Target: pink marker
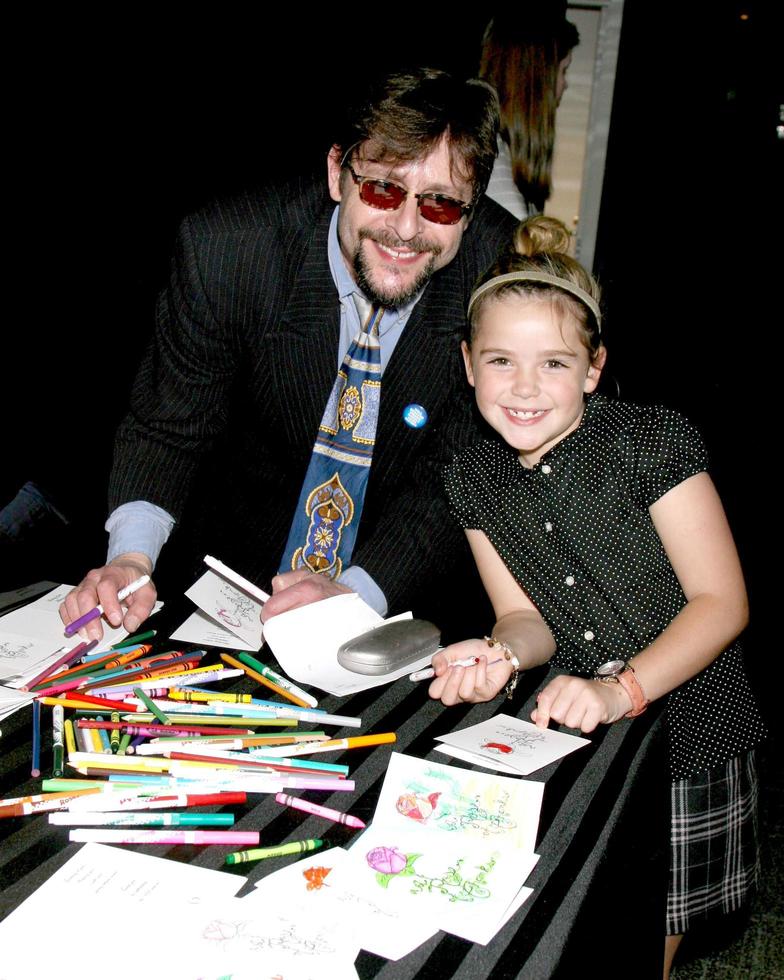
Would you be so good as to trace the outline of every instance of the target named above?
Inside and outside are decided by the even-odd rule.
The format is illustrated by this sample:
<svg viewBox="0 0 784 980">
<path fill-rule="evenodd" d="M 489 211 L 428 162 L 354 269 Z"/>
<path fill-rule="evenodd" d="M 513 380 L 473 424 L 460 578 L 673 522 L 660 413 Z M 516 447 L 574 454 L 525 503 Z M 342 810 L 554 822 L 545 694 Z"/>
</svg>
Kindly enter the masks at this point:
<svg viewBox="0 0 784 980">
<path fill-rule="evenodd" d="M 361 819 L 349 814 L 305 800 L 281 793 L 277 793 L 275 797 L 276 802 L 318 816 L 359 829 L 363 829 L 367 826 Z"/>
<path fill-rule="evenodd" d="M 254 845 L 259 843 L 260 836 L 259 832 L 224 831 L 173 831 L 90 828 L 81 828 L 69 832 L 69 841 L 74 842 L 88 842 L 134 844 L 153 844 L 174 845 L 185 844 L 208 845 L 212 844 L 225 845 Z"/>
</svg>

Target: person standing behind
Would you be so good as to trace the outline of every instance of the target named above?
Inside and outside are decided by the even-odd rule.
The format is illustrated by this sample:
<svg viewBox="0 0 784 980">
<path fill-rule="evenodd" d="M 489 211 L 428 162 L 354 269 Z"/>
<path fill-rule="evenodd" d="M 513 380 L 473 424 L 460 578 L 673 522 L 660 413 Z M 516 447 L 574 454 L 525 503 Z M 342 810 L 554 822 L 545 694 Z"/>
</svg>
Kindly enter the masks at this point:
<svg viewBox="0 0 784 980">
<path fill-rule="evenodd" d="M 565 18 L 564 5 L 530 0 L 496 16 L 487 25 L 482 45 L 479 76 L 495 88 L 499 98 L 501 121 L 499 136 L 499 152 L 486 193 L 520 219 L 542 212 L 551 192 L 551 171 L 555 137 L 556 110 L 567 87 L 567 72 L 571 62 L 572 52 L 579 42 L 579 34 L 575 26 Z"/>
<path fill-rule="evenodd" d="M 349 113 L 327 156 L 327 178 L 297 181 L 210 206 L 182 222 L 168 287 L 158 302 L 156 331 L 134 387 L 130 412 L 118 433 L 110 492 L 108 564 L 92 570 L 64 602 L 60 613 L 66 624 L 100 602 L 108 620 L 133 632 L 149 614 L 156 595 L 152 584 L 135 593 L 123 620 L 116 592 L 152 567 L 175 522 L 187 536 L 193 569 L 208 551 L 273 593 L 263 618 L 340 592 L 357 591 L 382 614 L 413 609 L 422 615 L 438 616 L 440 570 L 460 566 L 460 536 L 453 536 L 441 490 L 440 467 L 477 435 L 459 359 L 458 339 L 465 325 L 465 303 L 477 276 L 493 260 L 514 223 L 510 215 L 482 197 L 496 153 L 497 102 L 489 86 L 427 68 L 389 76 L 372 86 Z M 101 633 L 100 619 L 85 628 L 90 638 Z"/>
</svg>

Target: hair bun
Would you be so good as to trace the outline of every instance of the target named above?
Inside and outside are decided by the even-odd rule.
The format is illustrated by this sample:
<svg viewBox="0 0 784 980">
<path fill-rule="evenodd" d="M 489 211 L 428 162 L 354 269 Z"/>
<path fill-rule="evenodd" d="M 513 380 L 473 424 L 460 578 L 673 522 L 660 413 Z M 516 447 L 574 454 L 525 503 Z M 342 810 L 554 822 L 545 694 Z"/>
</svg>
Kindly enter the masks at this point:
<svg viewBox="0 0 784 980">
<path fill-rule="evenodd" d="M 568 254 L 571 243 L 571 235 L 565 224 L 557 219 L 541 215 L 537 215 L 522 221 L 515 230 L 513 241 L 514 250 L 520 255 L 530 257 L 543 253 L 555 253 Z"/>
</svg>

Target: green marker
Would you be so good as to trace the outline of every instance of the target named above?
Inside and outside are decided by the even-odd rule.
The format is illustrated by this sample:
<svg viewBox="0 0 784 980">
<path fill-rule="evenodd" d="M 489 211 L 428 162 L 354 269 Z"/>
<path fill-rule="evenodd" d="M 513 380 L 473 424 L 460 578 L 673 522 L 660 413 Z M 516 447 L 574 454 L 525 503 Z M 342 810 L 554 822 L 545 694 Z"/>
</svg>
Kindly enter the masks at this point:
<svg viewBox="0 0 784 980">
<path fill-rule="evenodd" d="M 53 777 L 62 777 L 64 770 L 64 711 L 63 706 L 58 704 L 53 707 Z"/>
<path fill-rule="evenodd" d="M 231 853 L 226 856 L 225 863 L 231 865 L 270 858 L 303 853 L 315 850 L 323 845 L 324 841 L 320 839 L 309 839 L 295 842 L 273 847 L 257 848 Z"/>
<path fill-rule="evenodd" d="M 117 753 L 118 756 L 125 756 L 127 750 L 129 746 L 132 739 L 132 735 L 127 732 L 121 736 Z"/>
<path fill-rule="evenodd" d="M 72 779 L 66 778 L 42 779 L 42 792 L 71 792 L 76 790 L 87 789 L 106 786 L 106 780 L 100 780 Z"/>
<path fill-rule="evenodd" d="M 170 725 L 172 720 L 149 698 L 140 687 L 133 687 L 133 693 L 158 720 L 162 725 Z"/>
<path fill-rule="evenodd" d="M 115 650 L 124 647 L 129 647 L 135 645 L 139 645 L 152 638 L 156 635 L 156 630 L 151 630 L 149 631 L 134 635 L 119 642 L 109 648 L 111 650 Z"/>
</svg>

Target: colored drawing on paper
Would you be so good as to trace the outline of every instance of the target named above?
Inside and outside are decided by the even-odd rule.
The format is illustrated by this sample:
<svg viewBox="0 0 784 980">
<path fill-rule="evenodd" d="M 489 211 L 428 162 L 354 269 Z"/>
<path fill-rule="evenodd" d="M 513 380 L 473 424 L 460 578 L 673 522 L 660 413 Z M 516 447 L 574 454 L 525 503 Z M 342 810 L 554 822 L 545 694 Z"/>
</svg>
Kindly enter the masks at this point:
<svg viewBox="0 0 784 980">
<path fill-rule="evenodd" d="M 326 885 L 326 879 L 332 869 L 328 867 L 314 867 L 306 868 L 302 873 L 307 882 L 307 891 L 317 891 Z"/>
<path fill-rule="evenodd" d="M 425 797 L 414 793 L 405 793 L 398 797 L 395 808 L 403 815 L 424 824 L 434 812 L 441 792 L 434 792 Z"/>
<path fill-rule="evenodd" d="M 506 744 L 495 742 L 487 742 L 480 746 L 484 749 L 496 752 L 499 754 L 508 754 L 514 751 L 512 747 Z"/>
<path fill-rule="evenodd" d="M 459 807 L 439 818 L 438 825 L 439 829 L 462 832 L 470 829 L 477 832 L 479 836 L 486 838 L 509 832 L 517 828 L 517 821 L 508 814 L 509 793 L 505 789 L 488 800 L 478 793 L 469 800 L 461 800 Z"/>
<path fill-rule="evenodd" d="M 376 880 L 380 887 L 387 889 L 391 882 L 409 880 L 411 895 L 439 895 L 445 897 L 449 903 L 469 903 L 490 898 L 492 894 L 487 886 L 487 878 L 497 863 L 495 857 L 488 858 L 483 863 L 473 867 L 466 867 L 466 861 L 463 857 L 452 861 L 445 872 L 433 875 L 424 874 L 414 867 L 416 860 L 423 858 L 423 854 L 405 854 L 392 845 L 373 848 L 366 856 L 367 863 L 376 873 Z"/>
<path fill-rule="evenodd" d="M 503 724 L 498 726 L 497 733 L 503 739 L 503 743 L 488 743 L 482 747 L 489 748 L 499 744 L 508 745 L 513 753 L 531 757 L 535 752 L 538 746 L 545 742 L 547 737 L 544 732 L 527 730 L 523 731 Z"/>
<path fill-rule="evenodd" d="M 488 787 L 487 783 L 478 783 L 469 772 L 462 786 L 456 778 L 437 770 L 428 770 L 423 777 L 415 776 L 407 780 L 406 790 L 398 795 L 395 804 L 396 809 L 400 814 L 429 827 L 450 832 L 471 830 L 485 839 L 514 830 L 518 823 L 509 815 L 510 797 L 508 790 L 500 786 Z M 425 781 L 429 777 L 439 780 L 442 790 L 433 790 Z"/>
<path fill-rule="evenodd" d="M 217 617 L 228 626 L 235 629 L 254 624 L 256 604 L 252 599 L 233 588 L 227 584 L 223 584 L 220 589 L 219 605 L 216 610 Z"/>
</svg>

